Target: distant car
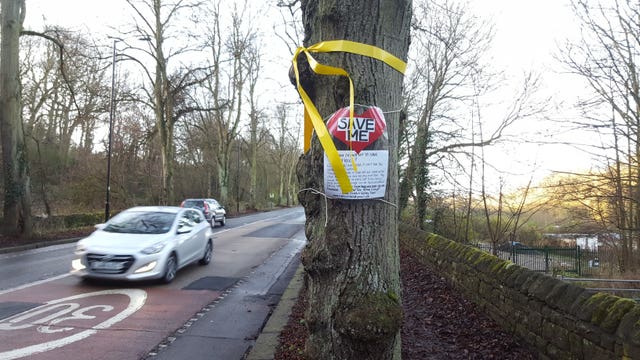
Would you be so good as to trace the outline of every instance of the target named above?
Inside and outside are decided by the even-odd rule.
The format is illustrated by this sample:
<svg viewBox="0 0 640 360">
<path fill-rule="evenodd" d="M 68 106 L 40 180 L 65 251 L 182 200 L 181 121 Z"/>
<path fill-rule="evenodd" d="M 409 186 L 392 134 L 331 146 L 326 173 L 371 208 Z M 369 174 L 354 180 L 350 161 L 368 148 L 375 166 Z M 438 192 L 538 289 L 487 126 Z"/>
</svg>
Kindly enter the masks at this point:
<svg viewBox="0 0 640 360">
<path fill-rule="evenodd" d="M 181 203 L 181 207 L 195 208 L 201 210 L 204 214 L 207 220 L 210 224 L 213 229 L 218 222 L 223 227 L 226 223 L 226 211 L 223 206 L 219 204 L 217 200 L 210 198 L 197 198 L 193 199 L 186 199 Z"/>
<path fill-rule="evenodd" d="M 177 270 L 197 261 L 204 266 L 211 262 L 213 251 L 213 238 L 211 227 L 200 210 L 170 206 L 158 206 L 156 207 L 134 207 L 120 213 L 104 224 L 95 225 L 97 230 L 77 243 L 71 273 L 79 277 L 118 280 L 141 280 L 158 279 L 166 284 L 175 279 Z"/>
<path fill-rule="evenodd" d="M 510 251 L 513 249 L 523 248 L 526 247 L 525 245 L 519 242 L 513 241 L 514 242 L 509 242 L 501 244 L 498 246 L 498 250 L 506 251 Z"/>
</svg>

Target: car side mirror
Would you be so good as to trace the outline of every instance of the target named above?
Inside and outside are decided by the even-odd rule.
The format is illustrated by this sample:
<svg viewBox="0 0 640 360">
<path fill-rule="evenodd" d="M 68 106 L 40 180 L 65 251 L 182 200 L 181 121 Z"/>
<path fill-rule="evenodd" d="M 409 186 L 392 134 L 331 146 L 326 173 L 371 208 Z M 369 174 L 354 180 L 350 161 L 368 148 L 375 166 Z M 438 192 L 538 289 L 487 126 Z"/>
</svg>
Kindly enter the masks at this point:
<svg viewBox="0 0 640 360">
<path fill-rule="evenodd" d="M 106 224 L 105 223 L 101 223 L 99 224 L 95 224 L 94 227 L 95 229 L 100 230 L 104 229 L 106 226 Z"/>
<path fill-rule="evenodd" d="M 192 228 L 188 226 L 182 226 L 177 229 L 177 234 L 183 234 L 191 232 Z"/>
</svg>

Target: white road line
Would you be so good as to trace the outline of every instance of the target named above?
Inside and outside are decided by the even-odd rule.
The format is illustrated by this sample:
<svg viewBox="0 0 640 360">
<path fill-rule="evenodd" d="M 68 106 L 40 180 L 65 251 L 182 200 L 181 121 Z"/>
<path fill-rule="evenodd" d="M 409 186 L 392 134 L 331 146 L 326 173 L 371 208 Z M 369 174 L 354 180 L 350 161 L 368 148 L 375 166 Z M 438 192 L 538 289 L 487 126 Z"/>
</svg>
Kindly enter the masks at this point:
<svg viewBox="0 0 640 360">
<path fill-rule="evenodd" d="M 2 295 L 27 288 L 45 283 L 57 280 L 70 276 L 70 274 L 63 274 L 61 275 L 29 283 L 16 287 L 4 290 L 0 290 L 0 295 Z"/>
<path fill-rule="evenodd" d="M 232 228 L 228 228 L 221 230 L 215 232 L 214 235 L 219 234 L 230 231 L 244 228 L 253 225 L 263 222 L 269 222 L 283 218 L 288 217 L 289 217 L 293 214 L 291 213 L 281 215 L 277 216 L 266 219 L 259 220 L 243 224 L 237 226 Z"/>
</svg>

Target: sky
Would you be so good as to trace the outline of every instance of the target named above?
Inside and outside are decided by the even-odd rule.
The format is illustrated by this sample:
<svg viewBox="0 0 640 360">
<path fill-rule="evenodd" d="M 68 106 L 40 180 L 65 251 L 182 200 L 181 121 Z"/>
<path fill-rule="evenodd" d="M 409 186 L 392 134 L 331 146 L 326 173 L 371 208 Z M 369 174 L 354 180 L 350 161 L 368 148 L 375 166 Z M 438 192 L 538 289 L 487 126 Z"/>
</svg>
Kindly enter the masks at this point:
<svg viewBox="0 0 640 360">
<path fill-rule="evenodd" d="M 495 24 L 494 52 L 497 56 L 496 60 L 504 65 L 504 67 L 526 69 L 548 64 L 551 60 L 551 54 L 556 52 L 558 43 L 562 43 L 564 38 L 576 35 L 577 31 L 568 0 L 539 0 L 535 1 L 509 0 L 472 0 L 470 5 L 478 15 L 488 19 L 492 19 Z"/>
<path fill-rule="evenodd" d="M 585 95 L 585 85 L 580 79 L 567 73 L 555 57 L 566 42 L 579 37 L 579 26 L 570 6 L 570 0 L 542 0 L 532 1 L 510 0 L 471 0 L 470 5 L 479 16 L 493 21 L 495 28 L 492 55 L 494 64 L 497 68 L 504 69 L 508 75 L 516 78 L 524 72 L 533 70 L 541 75 L 542 84 L 539 97 L 551 99 L 551 106 L 555 108 L 551 114 L 556 120 L 576 118 L 577 114 L 572 106 L 578 98 Z M 498 148 L 495 155 L 497 165 L 522 176 L 514 177 L 517 186 L 521 186 L 533 176 L 534 183 L 556 171 L 586 171 L 594 164 L 589 155 L 573 147 L 553 145 L 517 144 L 510 143 Z M 575 141 L 576 134 L 561 134 L 550 123 L 540 120 L 532 119 L 523 124 L 518 124 L 522 133 L 543 132 L 547 134 L 545 140 L 566 141 Z"/>
<path fill-rule="evenodd" d="M 576 23 L 569 6 L 569 0 L 543 0 L 533 1 L 511 0 L 470 0 L 469 4 L 471 11 L 481 17 L 492 21 L 495 26 L 495 36 L 491 55 L 494 65 L 498 68 L 504 69 L 507 76 L 519 77 L 523 72 L 534 69 L 543 75 L 543 85 L 545 94 L 557 101 L 565 100 L 564 108 L 568 108 L 583 87 L 578 81 L 562 73 L 553 57 L 565 39 L 577 36 L 578 31 Z M 40 30 L 43 23 L 52 24 L 59 24 L 95 34 L 95 38 L 106 37 L 131 19 L 125 11 L 129 8 L 124 0 L 27 0 L 27 14 L 25 26 L 33 30 Z M 567 147 L 508 144 L 491 152 L 495 162 L 517 174 L 517 186 L 527 182 L 535 163 L 535 177 L 538 181 L 553 171 L 583 170 L 590 166 L 590 159 L 580 152 Z M 536 121 L 520 124 L 522 132 L 544 131 L 545 123 Z M 289 64 L 280 64 L 283 58 L 277 59 L 279 66 L 288 69 Z"/>
<path fill-rule="evenodd" d="M 110 0 L 106 1 L 100 0 L 26 0 L 27 11 L 26 9 L 25 27 L 35 30 L 41 30 L 44 23 L 54 25 L 58 24 L 81 30 L 85 29 L 91 32 L 107 33 L 110 26 L 117 27 L 122 22 L 129 20 L 129 16 L 123 16 L 127 3 L 123 0 Z"/>
</svg>

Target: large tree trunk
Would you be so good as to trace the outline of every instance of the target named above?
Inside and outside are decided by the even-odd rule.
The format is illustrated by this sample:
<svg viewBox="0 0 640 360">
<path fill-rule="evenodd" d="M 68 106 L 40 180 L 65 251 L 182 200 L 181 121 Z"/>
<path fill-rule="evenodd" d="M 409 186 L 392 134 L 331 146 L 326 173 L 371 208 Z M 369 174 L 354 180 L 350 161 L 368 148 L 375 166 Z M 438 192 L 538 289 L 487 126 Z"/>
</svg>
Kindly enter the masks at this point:
<svg viewBox="0 0 640 360">
<path fill-rule="evenodd" d="M 24 18 L 25 1 L 3 0 L 1 4 L 1 27 L 0 74 L 0 132 L 2 147 L 4 182 L 5 187 L 2 232 L 9 235 L 23 235 L 28 236 L 32 230 L 30 208 L 30 180 L 28 174 L 28 162 L 22 126 L 19 72 L 19 38 Z"/>
<path fill-rule="evenodd" d="M 305 189 L 323 190 L 323 151 L 318 141 L 313 141 L 310 151 L 301 157 L 297 168 L 301 191 L 299 197 L 307 216 L 306 235 L 309 242 L 302 260 L 309 278 L 309 303 L 306 318 L 310 334 L 306 347 L 307 357 L 311 359 L 400 359 L 400 329 L 402 318 L 400 294 L 397 218 L 397 208 L 389 204 L 396 204 L 398 199 L 398 178 L 397 157 L 399 110 L 402 105 L 402 74 L 380 61 L 366 57 L 344 53 L 334 53 L 316 57 L 322 63 L 343 68 L 351 74 L 355 87 L 355 103 L 379 106 L 386 114 L 389 156 L 385 202 L 373 200 L 334 200 L 325 198 Z M 303 0 L 301 4 L 305 29 L 305 46 L 328 40 L 350 40 L 379 47 L 405 60 L 409 43 L 409 28 L 411 16 L 411 0 L 384 0 L 373 2 L 366 0 Z M 341 77 L 307 75 L 303 72 L 302 84 L 323 117 L 349 104 L 349 82 Z"/>
<path fill-rule="evenodd" d="M 167 68 L 168 59 L 165 56 L 163 47 L 165 39 L 164 34 L 166 30 L 168 20 L 171 16 L 164 20 L 161 16 L 161 12 L 163 5 L 162 0 L 153 0 L 153 4 L 154 24 L 155 28 L 153 41 L 155 41 L 154 47 L 156 66 L 155 65 L 154 99 L 154 108 L 157 126 L 160 138 L 160 142 L 162 157 L 162 186 L 160 204 L 165 205 L 169 205 L 175 203 L 173 178 L 174 166 L 174 126 L 175 121 L 174 106 L 174 101 L 170 82 L 168 77 Z"/>
</svg>

